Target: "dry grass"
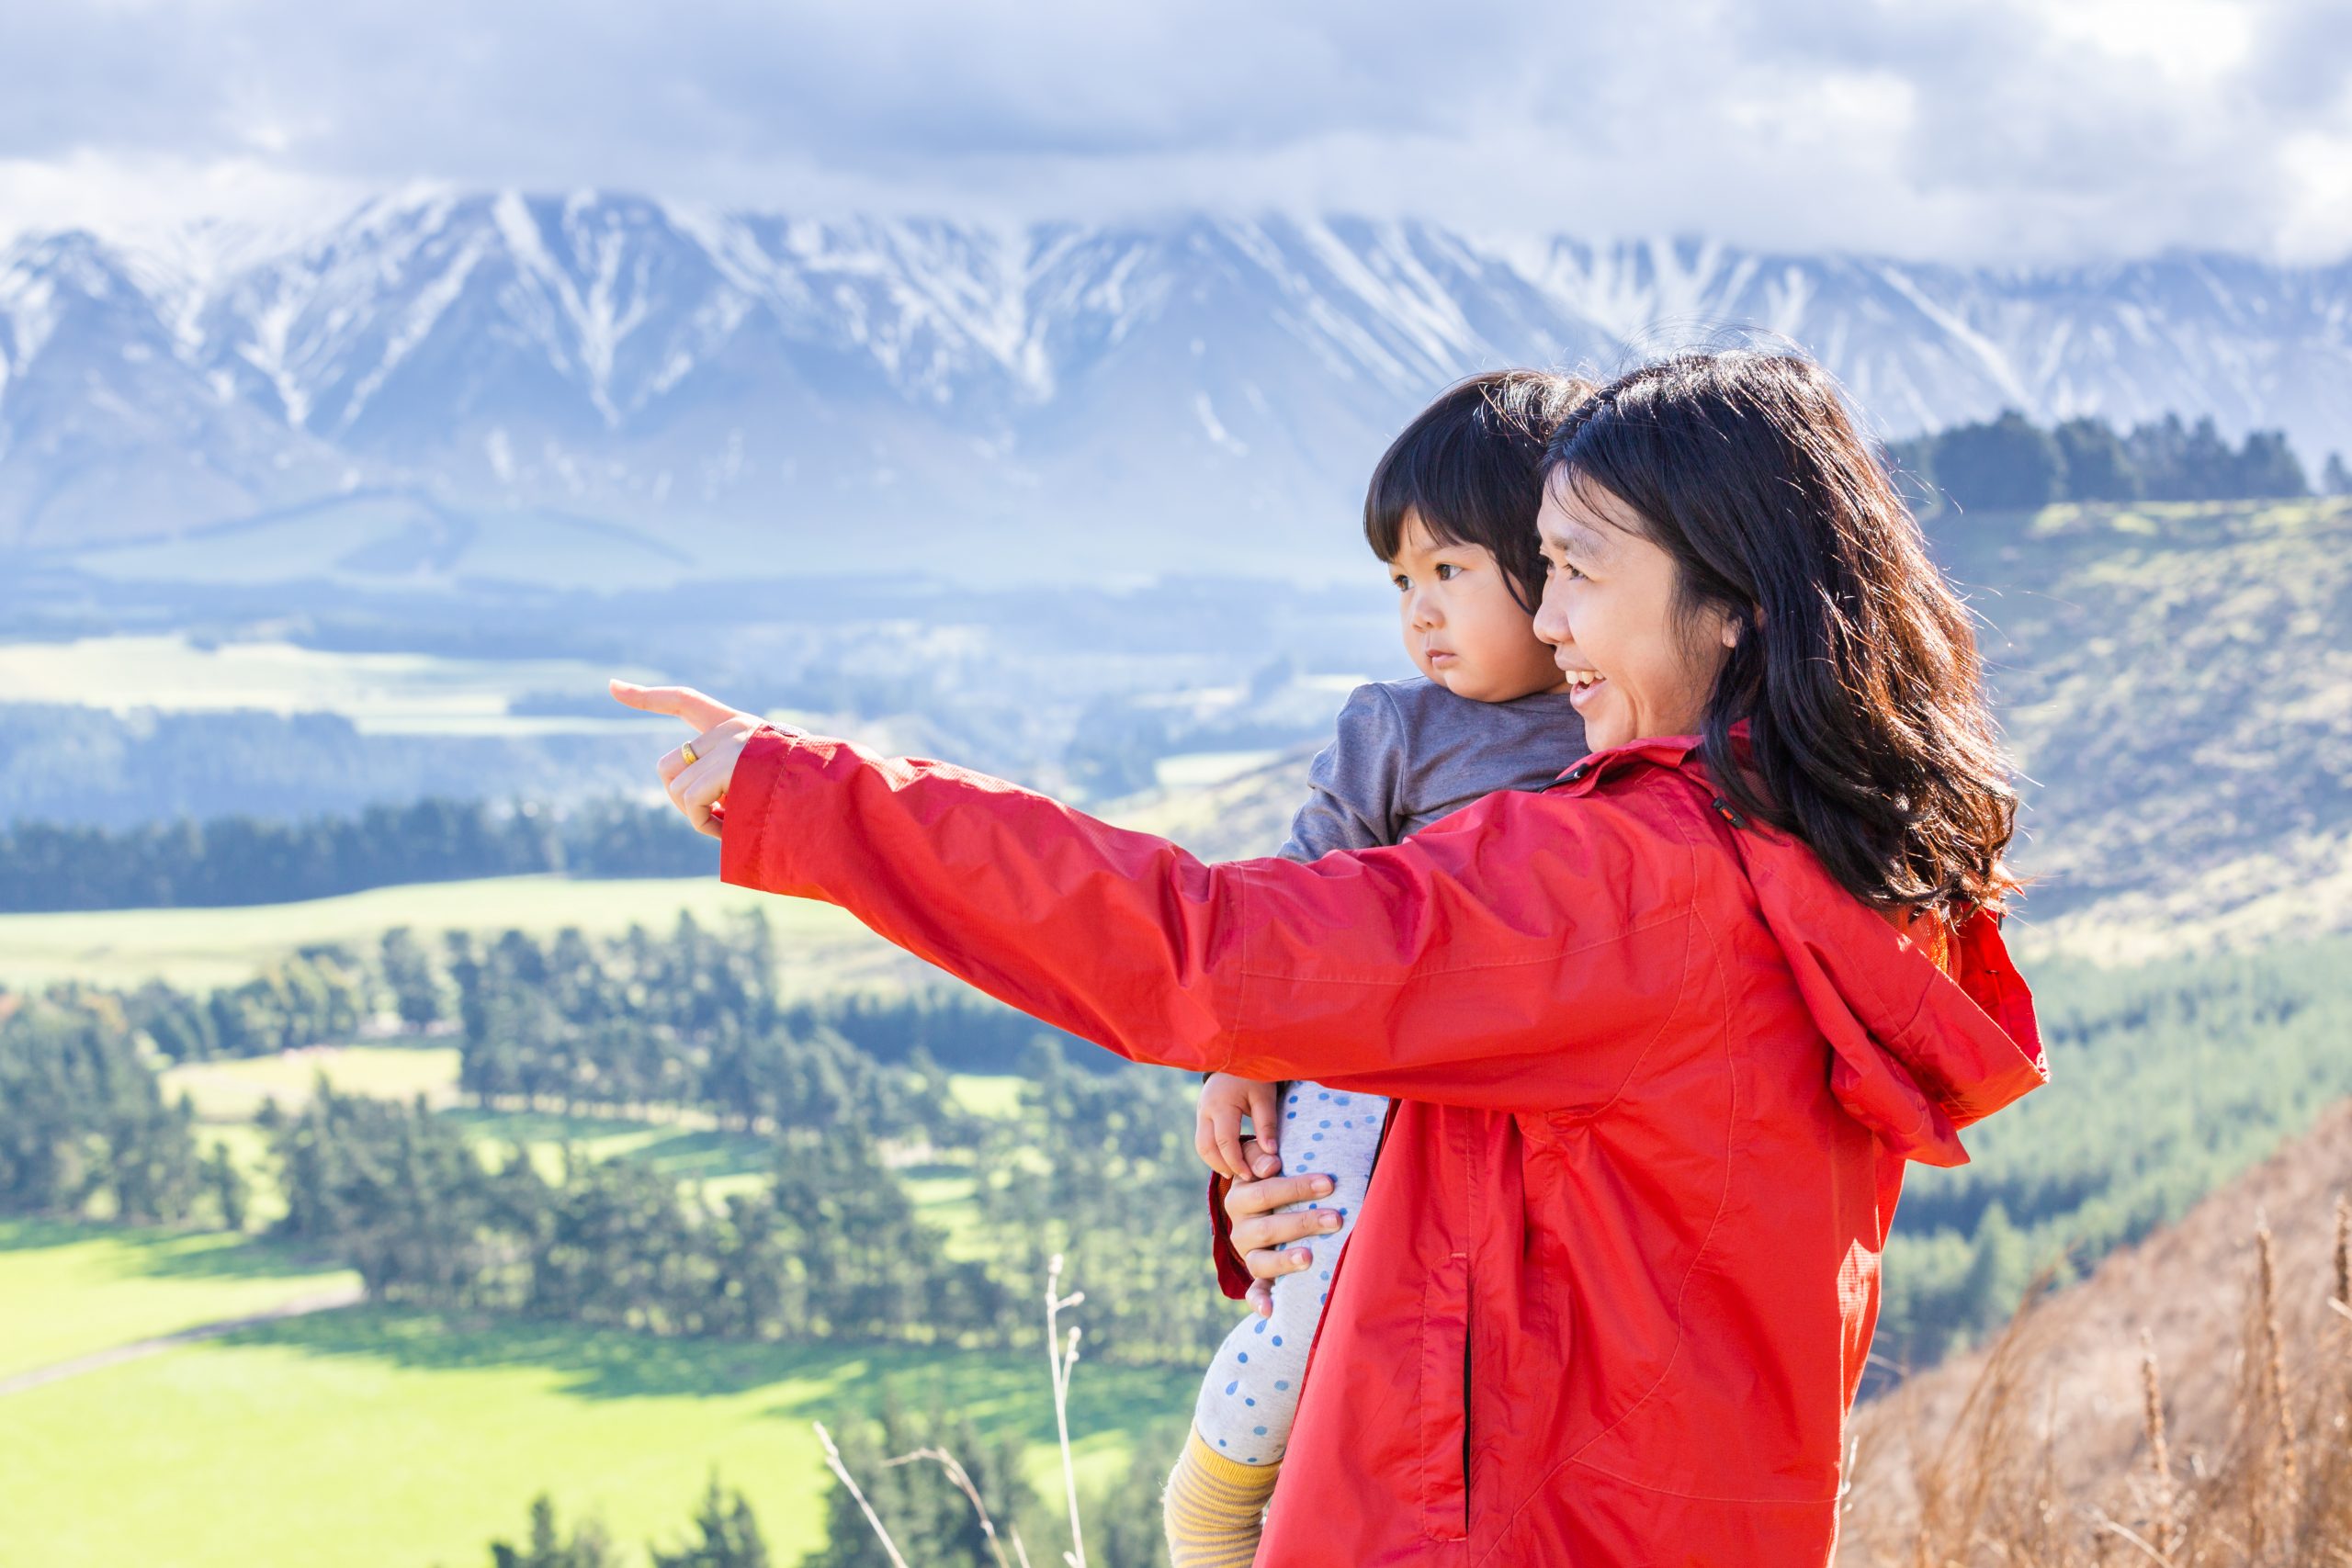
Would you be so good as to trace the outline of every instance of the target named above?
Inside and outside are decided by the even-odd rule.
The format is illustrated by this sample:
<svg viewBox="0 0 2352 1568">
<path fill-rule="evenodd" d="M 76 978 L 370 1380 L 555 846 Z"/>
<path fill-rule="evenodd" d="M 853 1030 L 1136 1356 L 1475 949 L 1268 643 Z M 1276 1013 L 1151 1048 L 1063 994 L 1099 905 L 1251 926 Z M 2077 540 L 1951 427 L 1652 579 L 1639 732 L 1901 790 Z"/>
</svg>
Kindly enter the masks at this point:
<svg viewBox="0 0 2352 1568">
<path fill-rule="evenodd" d="M 2089 1568 L 2145 1563 L 2159 1568 L 2352 1568 L 2352 1208 L 2339 1196 L 2334 1206 L 2331 1269 L 2287 1270 L 2269 1224 L 2256 1217 L 2237 1332 L 2222 1368 L 2231 1391 L 2225 1407 L 2188 1425 L 2167 1393 L 2153 1336 L 2140 1335 L 2138 1434 L 2129 1452 L 2097 1444 L 2105 1467 L 2086 1466 L 2070 1440 L 2087 1430 L 2083 1412 L 2060 1404 L 2082 1385 L 2065 1375 L 2068 1324 L 2031 1300 L 1998 1341 L 1973 1361 L 1972 1384 L 1935 1435 L 1895 1429 L 1888 1417 L 1857 1425 L 1903 1458 L 1907 1474 L 1884 1464 L 1858 1472 L 1841 1561 L 1881 1568 Z M 2173 1279 L 2179 1292 L 2212 1291 L 2221 1280 Z M 1939 1406 L 1933 1397 L 1910 1401 L 1913 1416 Z"/>
</svg>

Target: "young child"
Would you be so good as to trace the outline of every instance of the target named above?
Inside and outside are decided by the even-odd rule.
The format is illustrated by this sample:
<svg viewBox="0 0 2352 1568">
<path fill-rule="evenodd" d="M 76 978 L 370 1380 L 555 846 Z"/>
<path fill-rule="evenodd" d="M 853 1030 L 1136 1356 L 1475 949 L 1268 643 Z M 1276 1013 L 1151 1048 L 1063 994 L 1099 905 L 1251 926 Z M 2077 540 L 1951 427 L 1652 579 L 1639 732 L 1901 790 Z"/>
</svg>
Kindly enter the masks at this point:
<svg viewBox="0 0 2352 1568">
<path fill-rule="evenodd" d="M 1586 752 L 1582 728 L 1551 650 L 1532 631 L 1544 575 L 1535 530 L 1544 444 L 1561 418 L 1592 391 L 1589 382 L 1534 371 L 1480 375 L 1448 390 L 1408 424 L 1378 463 L 1367 491 L 1365 536 L 1399 591 L 1402 640 L 1423 679 L 1361 686 L 1343 708 L 1333 742 L 1311 764 L 1311 790 L 1280 853 L 1295 861 L 1390 843 L 1497 790 L 1543 788 Z M 1238 1179 L 1242 1117 L 1288 1169 L 1331 1175 L 1335 1190 L 1314 1204 L 1337 1213 L 1336 1226 L 1309 1240 L 1310 1267 L 1272 1283 L 1271 1314 L 1245 1319 L 1221 1346 L 1196 1402 L 1193 1432 L 1166 1489 L 1165 1517 L 1173 1568 L 1244 1568 L 1252 1559 L 1298 1401 L 1301 1379 L 1333 1272 L 1363 1199 L 1388 1106 L 1385 1100 L 1303 1082 L 1273 1087 L 1214 1074 L 1200 1095 L 1198 1146 L 1212 1168 Z"/>
</svg>

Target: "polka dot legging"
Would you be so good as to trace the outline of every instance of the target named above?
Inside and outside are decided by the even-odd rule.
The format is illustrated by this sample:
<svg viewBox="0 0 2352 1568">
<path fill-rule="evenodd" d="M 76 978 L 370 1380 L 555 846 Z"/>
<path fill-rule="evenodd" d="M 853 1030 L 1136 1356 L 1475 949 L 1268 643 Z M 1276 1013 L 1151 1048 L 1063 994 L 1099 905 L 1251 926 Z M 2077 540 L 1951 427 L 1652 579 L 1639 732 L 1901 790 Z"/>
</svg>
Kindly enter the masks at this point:
<svg viewBox="0 0 2352 1568">
<path fill-rule="evenodd" d="M 1337 1231 L 1306 1240 L 1313 1260 L 1306 1269 L 1274 1280 L 1271 1317 L 1249 1316 L 1234 1328 L 1217 1351 L 1196 1402 L 1195 1426 L 1203 1439 L 1220 1454 L 1245 1464 L 1275 1464 L 1282 1459 L 1295 1414 L 1304 1368 L 1336 1267 L 1363 1201 L 1388 1104 L 1382 1097 L 1330 1090 L 1314 1082 L 1290 1084 L 1284 1094 L 1280 1138 L 1285 1174 L 1329 1174 L 1335 1189 L 1327 1198 L 1286 1206 L 1283 1213 L 1328 1207 L 1339 1210 L 1344 1222 Z"/>
</svg>

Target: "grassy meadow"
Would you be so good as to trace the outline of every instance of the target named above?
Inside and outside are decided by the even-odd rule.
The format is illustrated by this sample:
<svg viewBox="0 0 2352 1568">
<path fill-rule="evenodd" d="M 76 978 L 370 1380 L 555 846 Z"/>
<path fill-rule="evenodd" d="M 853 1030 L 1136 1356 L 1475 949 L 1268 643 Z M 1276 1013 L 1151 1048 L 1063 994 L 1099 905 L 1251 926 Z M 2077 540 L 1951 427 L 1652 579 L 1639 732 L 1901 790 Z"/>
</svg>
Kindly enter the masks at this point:
<svg viewBox="0 0 2352 1568">
<path fill-rule="evenodd" d="M 548 1489 L 564 1517 L 597 1512 L 636 1562 L 647 1540 L 673 1545 L 712 1469 L 752 1501 L 779 1565 L 821 1544 L 826 1473 L 810 1422 L 842 1423 L 897 1400 L 966 1414 L 984 1431 L 1023 1436 L 1042 1493 L 1059 1484 L 1044 1358 L 947 1348 L 671 1339 L 510 1318 L 353 1305 L 268 1322 L 1 1395 L 14 1457 L 0 1472 L 0 1534 L 10 1562 L 261 1568 L 330 1561 L 357 1568 L 423 1568 L 483 1562 L 491 1537 L 520 1538 L 530 1496 Z M 356 1275 L 248 1236 L 44 1222 L 0 1223 L 0 1379 L 355 1286 Z M 676 1124 L 459 1106 L 455 1050 L 432 1044 L 333 1047 L 166 1068 L 164 1083 L 198 1106 L 200 1143 L 223 1142 L 254 1182 L 253 1225 L 279 1212 L 263 1133 L 250 1121 L 265 1095 L 298 1105 L 322 1076 L 340 1089 L 443 1104 L 490 1159 L 518 1145 L 552 1176 L 566 1151 L 649 1163 L 716 1200 L 769 1170 L 770 1142 L 683 1118 Z M 1087 1363 L 1077 1377 L 1071 1413 L 1083 1485 L 1124 1474 L 1139 1432 L 1185 1409 L 1193 1374 Z M 985 1251 L 971 1165 L 938 1159 L 900 1171 L 910 1195 L 959 1258 Z M 1010 1114 L 1017 1081 L 967 1074 L 953 1080 L 958 1100 L 981 1114 Z"/>
<path fill-rule="evenodd" d="M 0 1221 L 0 1379 L 200 1325 L 260 1314 L 357 1279 L 348 1269 L 308 1262 L 274 1247 L 222 1234 L 108 1228 L 40 1221 Z"/>
<path fill-rule="evenodd" d="M 449 929 L 492 934 L 511 928 L 544 937 L 572 926 L 592 936 L 618 935 L 636 924 L 666 932 L 684 912 L 708 925 L 752 908 L 765 912 L 784 959 L 783 985 L 790 997 L 897 989 L 917 972 L 917 964 L 831 906 L 768 896 L 719 883 L 715 877 L 594 880 L 542 875 L 401 886 L 298 903 L 221 908 L 138 909 L 0 915 L 0 985 L 24 988 L 69 979 L 128 987 L 153 977 L 187 989 L 235 985 L 249 979 L 262 965 L 308 944 L 371 946 L 388 928 L 406 925 L 428 940 Z"/>
<path fill-rule="evenodd" d="M 548 1489 L 564 1515 L 597 1511 L 636 1560 L 649 1539 L 677 1545 L 688 1509 L 713 1470 L 752 1502 L 779 1565 L 820 1544 L 825 1473 L 811 1421 L 836 1424 L 877 1407 L 888 1390 L 908 1405 L 967 1411 L 984 1429 L 1023 1434 L 1041 1489 L 1058 1473 L 1044 1358 L 947 1350 L 652 1339 L 617 1332 L 378 1308 L 347 1308 L 275 1322 L 5 1396 L 11 1461 L 0 1470 L 0 1534 L 11 1562 L 173 1564 L 175 1568 L 262 1568 L 330 1562 L 351 1568 L 422 1568 L 484 1562 L 491 1537 L 520 1538 L 528 1498 Z M 241 1312 L 319 1283 L 266 1247 L 213 1237 L 163 1239 L 90 1227 L 0 1231 L 0 1341 L 13 1359 L 48 1360 Z M 1119 1474 L 1148 1420 L 1184 1408 L 1189 1374 L 1086 1364 L 1076 1378 L 1072 1411 L 1083 1484 Z"/>
</svg>

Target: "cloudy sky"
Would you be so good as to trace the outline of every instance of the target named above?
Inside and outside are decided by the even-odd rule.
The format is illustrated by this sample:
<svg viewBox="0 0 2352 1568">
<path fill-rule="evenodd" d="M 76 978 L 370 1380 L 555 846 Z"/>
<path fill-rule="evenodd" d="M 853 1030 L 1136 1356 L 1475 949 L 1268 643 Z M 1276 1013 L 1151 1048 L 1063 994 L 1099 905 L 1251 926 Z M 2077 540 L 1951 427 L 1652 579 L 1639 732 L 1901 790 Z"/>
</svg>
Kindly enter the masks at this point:
<svg viewBox="0 0 2352 1568">
<path fill-rule="evenodd" d="M 782 211 L 912 210 L 1005 219 L 1132 216 L 1181 206 L 1419 214 L 1475 228 L 1593 235 L 1702 231 L 1748 245 L 1851 249 L 1968 261 L 2095 259 L 2188 243 L 2306 261 L 2352 255 L 2352 6 L 2336 0 L 1646 0 L 1639 4 L 1490 4 L 1478 0 L 712 0 L 689 7 L 577 0 L 0 0 L 0 232 L 83 225 L 120 232 L 202 212 L 239 218 L 334 210 L 360 194 L 418 183 L 566 190 L 591 185 Z"/>
</svg>

